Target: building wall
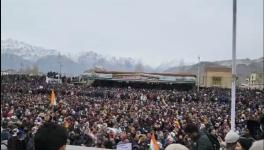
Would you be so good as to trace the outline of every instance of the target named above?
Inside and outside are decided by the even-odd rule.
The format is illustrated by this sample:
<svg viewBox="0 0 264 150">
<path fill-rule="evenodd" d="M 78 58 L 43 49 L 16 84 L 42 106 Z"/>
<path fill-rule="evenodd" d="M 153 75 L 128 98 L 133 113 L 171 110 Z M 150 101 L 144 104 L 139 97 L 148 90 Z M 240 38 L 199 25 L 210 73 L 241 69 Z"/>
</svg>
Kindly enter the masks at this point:
<svg viewBox="0 0 264 150">
<path fill-rule="evenodd" d="M 227 72 L 215 71 L 207 71 L 205 75 L 205 86 L 207 87 L 211 87 L 215 86 L 225 88 L 231 88 L 232 80 L 232 76 L 231 72 Z M 217 77 L 215 78 L 220 77 L 221 79 L 221 83 L 218 85 L 214 85 L 213 80 L 214 77 Z"/>
<path fill-rule="evenodd" d="M 264 87 L 264 80 L 263 78 L 264 74 L 262 73 L 251 73 L 249 80 L 249 86 L 250 88 L 263 89 Z"/>
</svg>

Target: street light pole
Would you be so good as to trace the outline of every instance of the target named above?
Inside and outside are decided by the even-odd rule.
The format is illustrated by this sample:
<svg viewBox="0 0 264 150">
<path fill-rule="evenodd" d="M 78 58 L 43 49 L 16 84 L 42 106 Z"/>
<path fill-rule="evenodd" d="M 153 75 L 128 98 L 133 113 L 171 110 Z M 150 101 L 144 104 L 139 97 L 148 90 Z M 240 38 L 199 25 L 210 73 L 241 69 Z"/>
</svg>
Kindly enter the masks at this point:
<svg viewBox="0 0 264 150">
<path fill-rule="evenodd" d="M 236 22 L 237 6 L 237 0 L 233 0 L 233 27 L 232 50 L 232 81 L 231 98 L 231 130 L 235 131 L 235 114 L 236 116 L 235 110 L 236 102 L 235 104 L 236 98 Z"/>
</svg>

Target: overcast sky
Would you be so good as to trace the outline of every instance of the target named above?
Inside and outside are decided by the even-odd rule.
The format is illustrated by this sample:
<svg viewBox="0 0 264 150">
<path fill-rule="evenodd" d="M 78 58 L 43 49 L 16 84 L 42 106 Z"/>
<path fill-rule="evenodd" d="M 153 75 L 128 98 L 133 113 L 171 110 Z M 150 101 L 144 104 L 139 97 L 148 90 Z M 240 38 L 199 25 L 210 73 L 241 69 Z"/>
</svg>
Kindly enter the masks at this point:
<svg viewBox="0 0 264 150">
<path fill-rule="evenodd" d="M 101 54 L 122 57 L 129 57 L 140 59 L 145 63 L 152 66 L 156 66 L 161 63 L 171 60 L 184 60 L 186 62 L 196 62 L 199 54 L 202 60 L 214 61 L 213 60 L 231 59 L 232 41 L 232 0 L 1 0 L 1 35 L 2 39 L 10 38 L 22 41 L 33 45 L 56 49 L 68 53 L 77 53 L 81 51 L 94 51 Z M 237 58 L 258 58 L 263 56 L 263 0 L 238 0 Z"/>
</svg>

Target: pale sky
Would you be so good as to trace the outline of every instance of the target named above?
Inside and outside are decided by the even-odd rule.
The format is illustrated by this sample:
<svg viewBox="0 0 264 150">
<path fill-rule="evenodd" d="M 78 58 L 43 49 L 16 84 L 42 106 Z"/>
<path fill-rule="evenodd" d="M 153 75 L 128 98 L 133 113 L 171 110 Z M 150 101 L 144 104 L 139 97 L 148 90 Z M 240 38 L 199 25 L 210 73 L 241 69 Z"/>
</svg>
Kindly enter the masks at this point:
<svg viewBox="0 0 264 150">
<path fill-rule="evenodd" d="M 174 60 L 184 60 L 186 62 L 196 62 L 198 54 L 203 61 L 210 61 L 226 59 L 231 59 L 232 41 L 232 0 L 1 0 L 1 35 L 2 39 L 10 38 L 25 42 L 36 46 L 40 46 L 59 50 L 66 53 L 77 53 L 83 51 L 94 51 L 100 54 L 121 57 L 131 57 L 136 59 L 140 59 L 145 63 L 152 66 L 156 66 L 163 62 Z M 263 54 L 263 0 L 238 0 L 237 29 L 237 58 L 260 58 Z"/>
</svg>

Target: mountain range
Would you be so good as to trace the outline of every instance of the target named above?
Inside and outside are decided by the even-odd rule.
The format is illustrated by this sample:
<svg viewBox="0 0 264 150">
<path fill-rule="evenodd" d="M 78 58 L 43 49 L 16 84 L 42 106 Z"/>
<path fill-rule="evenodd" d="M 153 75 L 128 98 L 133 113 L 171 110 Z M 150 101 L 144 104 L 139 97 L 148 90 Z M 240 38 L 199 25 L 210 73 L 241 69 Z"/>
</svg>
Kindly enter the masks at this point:
<svg viewBox="0 0 264 150">
<path fill-rule="evenodd" d="M 106 70 L 131 71 L 157 72 L 178 73 L 182 72 L 189 73 L 197 73 L 198 64 L 194 64 L 188 65 L 182 61 L 172 61 L 165 63 L 163 63 L 159 66 L 155 68 L 144 64 L 140 61 L 129 57 L 118 57 L 105 56 L 97 53 L 93 51 L 83 52 L 74 55 L 68 55 L 61 53 L 57 50 L 51 49 L 35 46 L 19 41 L 11 39 L 7 39 L 5 40 L 1 40 L 1 70 L 11 69 L 18 70 L 29 68 L 36 66 L 41 72 L 46 73 L 49 71 L 55 71 L 59 72 L 61 63 L 61 72 L 70 75 L 77 75 L 81 74 L 86 70 L 94 68 L 102 68 Z M 263 70 L 263 57 L 257 59 L 237 59 L 237 73 L 243 82 L 247 76 L 252 72 L 257 72 Z M 203 74 L 204 68 L 214 66 L 224 66 L 231 67 L 232 61 L 230 60 L 224 60 L 222 61 L 208 62 L 204 61 L 200 63 L 200 67 L 201 75 Z"/>
</svg>

